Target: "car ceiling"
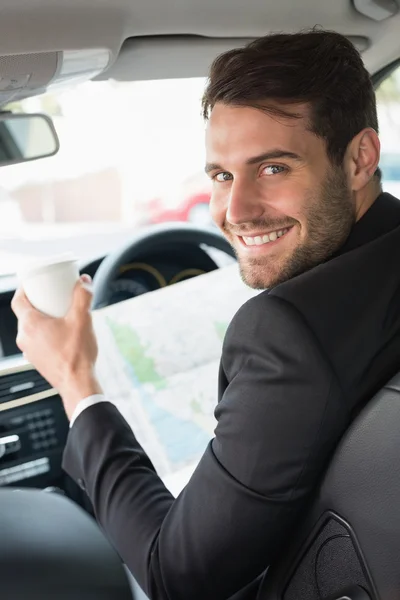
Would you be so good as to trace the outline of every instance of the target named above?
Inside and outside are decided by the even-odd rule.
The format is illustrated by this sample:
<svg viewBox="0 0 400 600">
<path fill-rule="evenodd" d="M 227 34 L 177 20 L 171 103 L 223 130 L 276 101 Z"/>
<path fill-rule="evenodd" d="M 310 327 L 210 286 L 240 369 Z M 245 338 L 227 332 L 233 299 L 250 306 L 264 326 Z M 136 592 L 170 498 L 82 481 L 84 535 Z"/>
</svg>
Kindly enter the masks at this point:
<svg viewBox="0 0 400 600">
<path fill-rule="evenodd" d="M 400 57 L 400 13 L 379 23 L 355 11 L 350 0 L 105 0 L 0 0 L 0 78 L 1 74 L 1 56 L 9 55 L 104 47 L 111 51 L 113 65 L 100 77 L 127 80 L 206 75 L 212 59 L 220 52 L 270 32 L 299 30 L 317 25 L 340 32 L 360 42 L 360 48 L 368 47 L 363 52 L 364 60 L 371 73 L 375 73 L 387 64 Z"/>
</svg>

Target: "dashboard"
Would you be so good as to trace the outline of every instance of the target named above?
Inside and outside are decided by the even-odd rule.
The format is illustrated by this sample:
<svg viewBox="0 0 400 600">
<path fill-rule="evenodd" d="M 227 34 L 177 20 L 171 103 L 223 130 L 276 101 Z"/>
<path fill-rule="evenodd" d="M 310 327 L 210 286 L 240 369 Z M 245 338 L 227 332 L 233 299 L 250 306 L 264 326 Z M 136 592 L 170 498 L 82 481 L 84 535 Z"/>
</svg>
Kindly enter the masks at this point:
<svg viewBox="0 0 400 600">
<path fill-rule="evenodd" d="M 202 274 L 208 272 L 217 266 L 211 265 L 208 260 L 199 262 L 188 259 L 184 260 L 180 257 L 172 255 L 166 256 L 156 254 L 141 260 L 136 260 L 123 265 L 120 269 L 120 274 L 110 285 L 108 304 L 111 305 L 150 292 L 169 286 Z M 85 267 L 85 272 L 94 277 L 99 265 L 96 262 Z"/>
<path fill-rule="evenodd" d="M 119 275 L 110 285 L 108 303 L 110 305 L 180 282 L 213 270 L 226 263 L 227 258 L 224 253 L 207 248 L 188 247 L 182 253 L 182 247 L 171 244 L 168 249 L 156 250 L 152 253 L 140 257 L 121 266 Z M 14 294 L 17 282 L 15 277 L 0 278 L 0 364 L 2 358 L 12 357 L 20 353 L 16 345 L 17 323 L 15 316 L 11 309 L 11 301 Z M 106 257 L 102 256 L 80 265 L 80 273 L 88 273 L 93 279 L 101 263 Z"/>
</svg>

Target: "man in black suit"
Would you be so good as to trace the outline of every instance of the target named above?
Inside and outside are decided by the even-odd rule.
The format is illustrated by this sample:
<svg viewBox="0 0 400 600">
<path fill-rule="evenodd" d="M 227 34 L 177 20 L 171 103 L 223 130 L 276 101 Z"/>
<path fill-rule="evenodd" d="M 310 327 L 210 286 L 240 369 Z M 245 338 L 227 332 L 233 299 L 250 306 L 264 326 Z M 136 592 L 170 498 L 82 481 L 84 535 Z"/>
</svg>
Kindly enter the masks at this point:
<svg viewBox="0 0 400 600">
<path fill-rule="evenodd" d="M 232 597 L 256 598 L 258 578 L 284 548 L 337 443 L 356 412 L 398 370 L 400 359 L 400 271 L 396 260 L 400 250 L 400 203 L 381 191 L 375 98 L 370 79 L 356 50 L 342 35 L 316 30 L 308 33 L 268 36 L 218 58 L 213 65 L 203 104 L 207 127 L 207 171 L 213 180 L 212 215 L 235 249 L 244 280 L 253 287 L 267 290 L 246 303 L 235 316 L 225 338 L 221 362 L 215 438 L 211 441 L 188 485 L 176 500 L 170 495 L 118 410 L 103 397 L 94 370 L 97 350 L 89 312 L 91 296 L 85 283 L 77 286 L 73 305 L 67 318 L 55 321 L 33 311 L 21 290 L 12 303 L 20 322 L 18 344 L 38 370 L 59 390 L 72 423 L 64 457 L 64 469 L 87 490 L 98 520 L 116 549 L 151 599 L 220 600 Z"/>
</svg>

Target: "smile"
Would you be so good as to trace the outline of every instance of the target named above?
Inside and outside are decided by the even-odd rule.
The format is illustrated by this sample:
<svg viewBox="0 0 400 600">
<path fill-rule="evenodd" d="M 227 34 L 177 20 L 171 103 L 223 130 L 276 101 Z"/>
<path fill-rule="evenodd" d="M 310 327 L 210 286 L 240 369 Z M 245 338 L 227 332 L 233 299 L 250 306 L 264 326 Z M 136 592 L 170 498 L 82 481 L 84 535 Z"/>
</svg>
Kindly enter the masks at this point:
<svg viewBox="0 0 400 600">
<path fill-rule="evenodd" d="M 270 243 L 270 242 L 274 242 L 278 239 L 284 236 L 291 228 L 287 228 L 283 229 L 270 232 L 268 234 L 253 236 L 255 237 L 249 236 L 240 236 L 246 246 L 259 246 Z"/>
</svg>

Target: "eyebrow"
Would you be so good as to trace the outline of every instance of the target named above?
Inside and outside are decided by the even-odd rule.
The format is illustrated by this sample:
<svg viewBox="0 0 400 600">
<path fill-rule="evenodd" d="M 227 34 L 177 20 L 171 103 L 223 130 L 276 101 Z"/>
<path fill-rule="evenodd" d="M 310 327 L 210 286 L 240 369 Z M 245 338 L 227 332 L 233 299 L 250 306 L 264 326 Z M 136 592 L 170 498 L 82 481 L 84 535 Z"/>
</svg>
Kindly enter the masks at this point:
<svg viewBox="0 0 400 600">
<path fill-rule="evenodd" d="M 286 150 L 275 149 L 257 156 L 252 157 L 246 160 L 246 165 L 253 165 L 267 160 L 271 160 L 284 158 L 293 160 L 298 161 L 302 161 L 301 157 L 297 154 Z M 207 163 L 205 169 L 206 175 L 212 171 L 217 170 L 221 170 L 224 168 L 217 163 Z"/>
</svg>

